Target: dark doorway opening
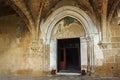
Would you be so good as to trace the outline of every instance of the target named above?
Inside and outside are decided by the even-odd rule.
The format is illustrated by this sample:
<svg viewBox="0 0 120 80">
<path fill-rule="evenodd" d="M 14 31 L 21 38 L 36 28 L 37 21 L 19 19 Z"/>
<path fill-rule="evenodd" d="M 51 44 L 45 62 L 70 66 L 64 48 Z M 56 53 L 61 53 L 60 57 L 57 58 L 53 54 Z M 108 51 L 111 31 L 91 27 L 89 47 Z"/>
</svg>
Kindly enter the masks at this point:
<svg viewBox="0 0 120 80">
<path fill-rule="evenodd" d="M 80 39 L 78 38 L 73 38 L 69 39 L 58 39 L 57 43 L 58 41 L 58 55 L 57 53 L 58 57 L 58 61 L 57 59 L 58 65 L 57 63 L 58 68 L 58 72 L 80 72 L 81 70 L 81 65 L 80 61 L 81 63 L 80 58 Z"/>
</svg>

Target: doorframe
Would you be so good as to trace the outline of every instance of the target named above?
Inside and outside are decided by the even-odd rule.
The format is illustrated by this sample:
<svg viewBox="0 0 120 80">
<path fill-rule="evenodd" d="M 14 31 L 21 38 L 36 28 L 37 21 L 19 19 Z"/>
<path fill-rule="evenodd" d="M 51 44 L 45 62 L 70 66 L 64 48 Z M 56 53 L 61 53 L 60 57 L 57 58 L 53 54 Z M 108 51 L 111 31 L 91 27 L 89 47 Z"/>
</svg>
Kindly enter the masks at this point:
<svg viewBox="0 0 120 80">
<path fill-rule="evenodd" d="M 78 66 L 80 66 L 80 73 L 81 71 L 81 38 L 77 37 L 75 37 L 79 39 L 79 47 L 75 47 L 78 48 L 78 56 L 79 54 L 78 61 Z M 56 49 L 56 58 L 57 56 L 56 63 L 56 73 L 62 73 L 60 72 L 59 71 L 59 67 L 58 69 L 59 64 L 58 57 L 58 48 L 59 50 L 58 43 L 58 39 L 56 39 L 56 44 L 57 42 L 56 46 L 57 44 Z M 73 38 L 62 38 L 65 39 L 75 39 Z M 72 47 L 67 47 L 63 49 L 65 50 L 63 51 L 65 51 L 66 48 L 70 48 Z M 74 46 L 73 48 L 75 48 Z M 71 73 L 72 73 L 72 72 L 71 71 Z"/>
<path fill-rule="evenodd" d="M 53 29 L 58 21 L 67 16 L 69 16 L 76 19 L 77 20 L 81 23 L 85 31 L 86 35 L 84 36 L 82 36 L 86 39 L 88 50 L 87 50 L 89 53 L 90 54 L 88 62 L 89 66 L 89 72 L 92 72 L 93 74 L 94 70 L 94 45 L 93 47 L 94 43 L 96 46 L 99 42 L 100 40 L 101 42 L 101 33 L 99 29 L 101 28 L 97 27 L 93 20 L 89 17 L 89 15 L 84 12 L 84 11 L 77 7 L 73 6 L 65 6 L 61 7 L 56 10 L 50 15 L 48 17 L 46 20 L 42 20 L 41 23 L 41 28 L 40 26 L 41 32 L 41 36 L 43 37 L 39 37 L 43 39 L 44 44 L 52 46 L 53 47 L 57 47 L 56 43 L 51 41 L 53 40 L 51 37 L 52 35 L 51 34 Z M 50 54 L 50 72 L 53 68 L 54 69 L 58 68 L 55 66 L 56 62 L 57 61 L 52 61 L 55 60 L 51 58 L 54 57 L 56 59 L 57 57 L 55 53 L 51 54 L 53 52 L 51 51 Z M 50 46 L 50 50 L 51 50 L 51 48 Z M 57 51 L 58 50 L 54 51 L 57 52 Z M 54 41 L 55 40 L 57 39 L 54 39 Z"/>
<path fill-rule="evenodd" d="M 85 69 L 87 72 L 91 72 L 93 68 L 94 71 L 94 66 L 92 65 L 94 65 L 92 61 L 94 61 L 94 57 L 93 56 L 95 55 L 91 55 L 93 52 L 93 48 L 94 48 L 92 44 L 94 43 L 88 39 L 90 38 L 80 37 L 79 38 L 81 42 L 80 43 L 80 47 L 79 51 L 81 49 L 80 53 L 81 55 L 79 56 L 83 56 L 85 57 L 81 57 L 81 70 L 83 70 L 83 67 L 82 67 L 84 64 L 88 67 Z M 57 39 L 51 39 L 50 44 L 50 71 L 55 70 L 56 70 L 56 74 L 63 74 L 65 73 L 60 73 L 58 72 L 57 63 L 58 56 L 57 55 L 57 47 L 58 43 L 57 45 Z M 83 46 L 86 45 L 86 46 L 85 50 L 81 50 L 85 47 Z M 84 60 L 82 59 L 85 58 Z M 85 44 L 83 44 L 84 42 Z M 85 52 L 85 56 L 84 54 Z"/>
</svg>

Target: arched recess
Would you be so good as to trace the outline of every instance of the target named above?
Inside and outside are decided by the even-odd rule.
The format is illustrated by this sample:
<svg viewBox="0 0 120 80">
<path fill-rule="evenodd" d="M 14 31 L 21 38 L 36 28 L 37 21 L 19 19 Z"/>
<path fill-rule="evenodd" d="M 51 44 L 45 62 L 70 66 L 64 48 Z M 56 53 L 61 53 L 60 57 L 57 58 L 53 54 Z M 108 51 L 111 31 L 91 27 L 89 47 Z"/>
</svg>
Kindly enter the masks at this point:
<svg viewBox="0 0 120 80">
<path fill-rule="evenodd" d="M 99 34 L 98 29 L 90 17 L 82 10 L 76 7 L 72 6 L 64 6 L 60 8 L 53 12 L 47 19 L 41 27 L 41 30 L 45 32 L 42 32 L 46 34 L 47 43 L 49 43 L 51 35 L 51 32 L 54 26 L 58 21 L 67 16 L 69 16 L 75 18 L 77 20 L 83 25 L 86 32 L 86 37 L 91 36 L 94 34 L 98 34 L 98 32 Z"/>
<path fill-rule="evenodd" d="M 57 50 L 55 49 L 57 46 L 57 44 L 52 41 L 51 38 L 52 31 L 55 26 L 57 23 L 58 22 L 65 17 L 69 16 L 70 17 L 74 18 L 75 19 L 81 23 L 85 31 L 85 35 L 86 34 L 83 39 L 83 43 L 84 42 L 84 40 L 87 45 L 87 66 L 88 66 L 87 70 L 93 72 L 94 70 L 94 45 L 98 43 L 100 38 L 99 37 L 100 33 L 99 35 L 99 31 L 98 29 L 90 17 L 82 10 L 77 7 L 71 6 L 65 6 L 61 7 L 56 10 L 44 21 L 42 21 L 41 25 L 41 29 L 42 35 L 41 33 L 41 38 L 43 38 L 45 44 L 51 45 L 50 46 L 50 70 L 54 69 L 57 70 L 57 55 L 56 57 Z M 55 52 L 52 52 L 53 51 Z"/>
</svg>

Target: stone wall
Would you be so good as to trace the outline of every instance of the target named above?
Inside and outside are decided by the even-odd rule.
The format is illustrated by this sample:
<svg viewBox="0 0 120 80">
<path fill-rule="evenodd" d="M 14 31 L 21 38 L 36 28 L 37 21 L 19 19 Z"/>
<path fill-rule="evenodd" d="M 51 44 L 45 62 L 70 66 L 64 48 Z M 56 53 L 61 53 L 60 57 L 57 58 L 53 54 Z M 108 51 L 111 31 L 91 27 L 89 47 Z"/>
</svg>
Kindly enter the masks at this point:
<svg viewBox="0 0 120 80">
<path fill-rule="evenodd" d="M 10 16 L 1 17 L 0 20 L 0 45 L 0 74 L 30 74 L 37 75 L 37 74 L 41 75 L 48 74 L 49 72 L 49 53 L 48 55 L 49 50 L 49 46 L 43 44 L 42 40 L 36 41 L 31 40 L 29 31 L 28 30 L 25 24 L 19 16 L 13 15 L 8 15 Z"/>
<path fill-rule="evenodd" d="M 17 73 L 16 71 L 19 69 L 27 68 L 28 65 L 26 65 L 26 61 L 27 62 L 25 54 L 28 53 L 27 48 L 28 50 L 28 45 L 27 45 L 29 42 L 28 36 L 25 34 L 25 30 L 26 26 L 25 25 L 19 17 L 15 15 L 8 15 L 10 16 L 1 17 L 0 20 L 0 44 L 1 42 L 0 49 L 0 73 L 12 73 L 16 72 Z M 26 35 L 23 35 L 24 34 Z"/>
<path fill-rule="evenodd" d="M 103 51 L 102 49 L 104 56 L 103 65 L 99 66 L 96 66 L 95 69 L 95 75 L 98 76 L 120 76 L 120 55 L 119 57 L 120 53 L 120 27 L 117 22 L 118 22 L 118 21 L 120 18 L 116 18 L 118 17 L 114 18 L 113 19 L 111 22 L 110 27 L 109 25 L 110 29 L 111 35 L 110 34 L 111 42 L 107 42 L 102 44 L 103 45 L 102 47 Z"/>
</svg>

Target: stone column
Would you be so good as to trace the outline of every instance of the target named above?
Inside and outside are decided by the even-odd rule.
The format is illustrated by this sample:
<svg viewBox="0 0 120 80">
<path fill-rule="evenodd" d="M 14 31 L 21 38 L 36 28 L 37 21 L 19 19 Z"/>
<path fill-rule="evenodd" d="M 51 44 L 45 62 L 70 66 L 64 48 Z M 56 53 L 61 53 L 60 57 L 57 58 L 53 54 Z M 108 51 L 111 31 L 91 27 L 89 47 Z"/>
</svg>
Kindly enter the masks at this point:
<svg viewBox="0 0 120 80">
<path fill-rule="evenodd" d="M 87 37 L 87 48 L 88 60 L 88 72 L 93 73 L 94 71 L 94 43 L 93 38 L 92 40 L 90 36 L 88 39 Z"/>
<path fill-rule="evenodd" d="M 103 0 L 102 9 L 101 17 L 101 21 L 102 33 L 102 40 L 103 42 L 107 41 L 107 15 L 106 17 L 107 13 L 107 8 L 108 0 Z"/>
<path fill-rule="evenodd" d="M 90 45 L 91 55 L 91 73 L 94 73 L 94 41 L 92 39 L 90 42 L 91 47 Z"/>
<path fill-rule="evenodd" d="M 88 59 L 87 57 L 88 61 L 88 65 L 87 68 L 88 73 L 90 73 L 90 45 L 88 39 L 87 42 L 87 55 Z"/>
<path fill-rule="evenodd" d="M 88 59 L 87 48 L 87 42 L 85 38 L 80 38 L 80 41 L 81 45 L 80 49 L 81 53 L 80 51 L 81 57 L 80 55 L 81 59 L 80 57 L 81 61 L 80 59 L 81 63 L 81 70 L 87 70 L 88 63 Z"/>
<path fill-rule="evenodd" d="M 50 70 L 57 70 L 57 40 L 55 39 L 51 39 L 50 44 Z"/>
</svg>

